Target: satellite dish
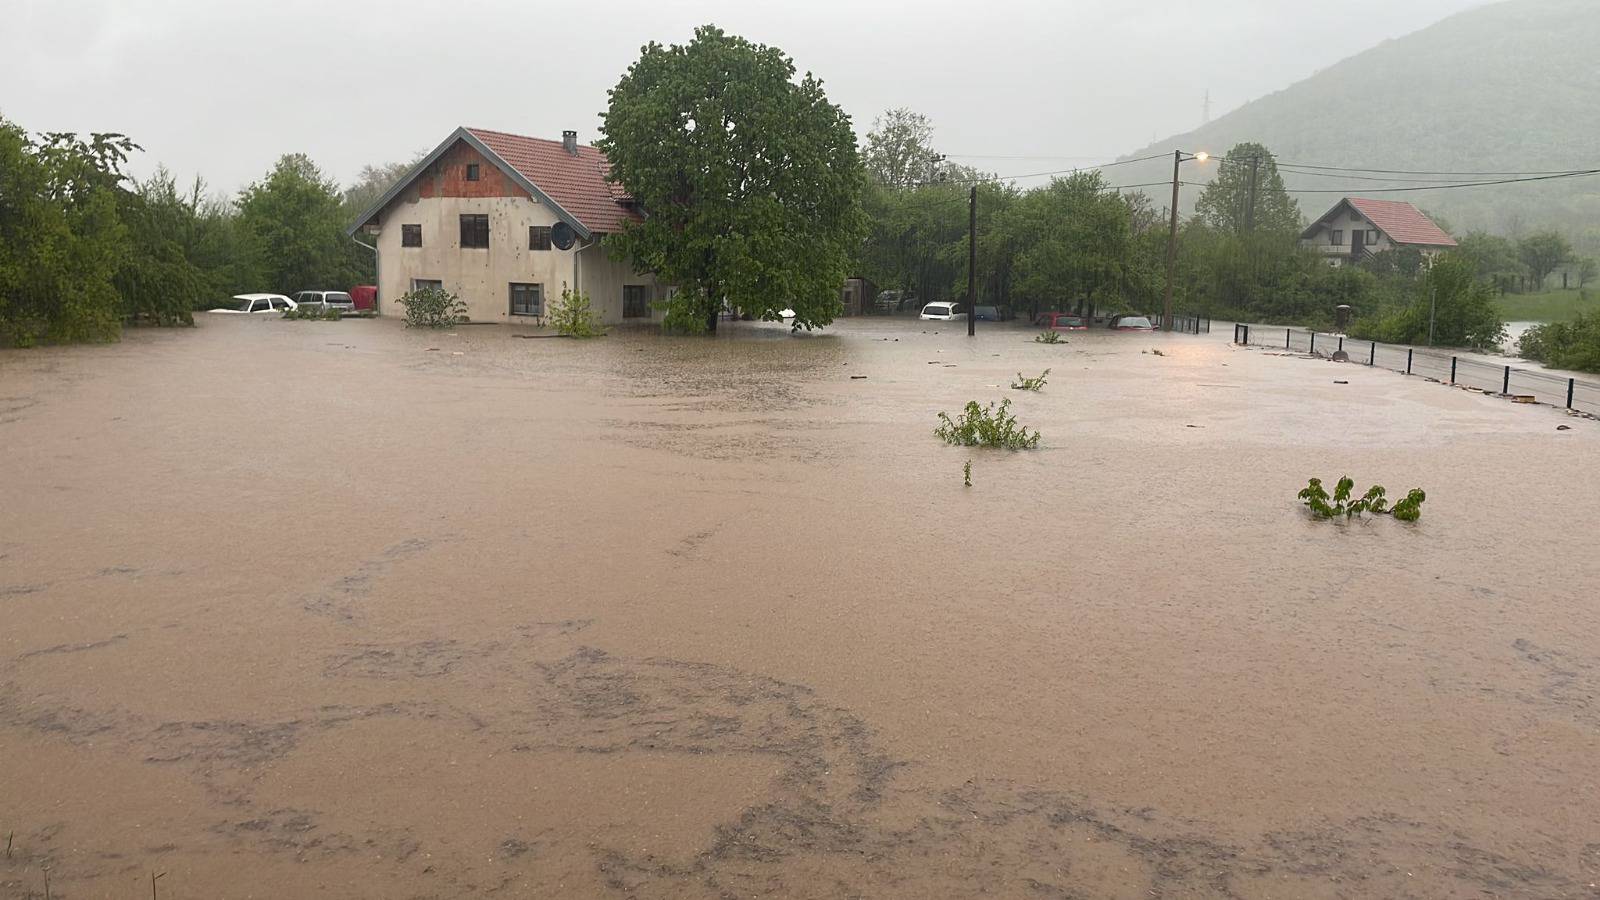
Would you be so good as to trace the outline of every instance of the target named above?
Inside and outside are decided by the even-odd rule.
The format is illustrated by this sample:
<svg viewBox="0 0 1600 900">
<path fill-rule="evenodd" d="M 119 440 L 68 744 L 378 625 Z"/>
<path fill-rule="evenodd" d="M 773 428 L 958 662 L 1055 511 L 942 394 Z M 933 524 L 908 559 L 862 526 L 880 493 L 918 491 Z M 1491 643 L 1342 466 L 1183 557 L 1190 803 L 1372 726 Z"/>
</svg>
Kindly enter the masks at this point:
<svg viewBox="0 0 1600 900">
<path fill-rule="evenodd" d="M 556 222 L 551 229 L 550 237 L 553 247 L 564 251 L 572 248 L 576 240 L 575 230 L 566 222 Z"/>
</svg>

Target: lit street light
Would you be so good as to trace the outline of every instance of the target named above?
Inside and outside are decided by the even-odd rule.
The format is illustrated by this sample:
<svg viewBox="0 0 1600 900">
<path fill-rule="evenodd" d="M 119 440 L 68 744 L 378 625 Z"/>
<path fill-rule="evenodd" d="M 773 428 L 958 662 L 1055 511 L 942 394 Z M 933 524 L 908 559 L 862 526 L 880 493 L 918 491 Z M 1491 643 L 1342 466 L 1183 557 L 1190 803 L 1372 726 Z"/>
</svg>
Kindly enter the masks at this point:
<svg viewBox="0 0 1600 900">
<path fill-rule="evenodd" d="M 1180 167 L 1185 160 L 1193 160 L 1203 164 L 1210 158 L 1210 153 L 1202 151 L 1194 154 L 1188 154 L 1178 149 L 1174 154 L 1174 165 L 1172 187 L 1171 215 L 1162 326 L 1164 330 L 1170 331 L 1173 327 L 1172 303 L 1173 299 L 1179 216 Z"/>
</svg>

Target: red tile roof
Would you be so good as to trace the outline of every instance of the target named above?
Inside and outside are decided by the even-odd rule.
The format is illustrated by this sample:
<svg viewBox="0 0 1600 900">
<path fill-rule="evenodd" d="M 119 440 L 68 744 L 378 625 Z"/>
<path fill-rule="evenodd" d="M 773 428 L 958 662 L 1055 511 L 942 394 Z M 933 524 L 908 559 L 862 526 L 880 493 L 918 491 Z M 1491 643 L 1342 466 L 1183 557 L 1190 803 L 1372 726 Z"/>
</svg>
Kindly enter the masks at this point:
<svg viewBox="0 0 1600 900">
<path fill-rule="evenodd" d="M 1415 206 L 1408 202 L 1352 198 L 1345 198 L 1347 202 L 1396 243 L 1404 245 L 1451 247 L 1457 246 L 1457 241 L 1439 227 Z"/>
<path fill-rule="evenodd" d="M 613 184 L 605 179 L 610 164 L 599 150 L 591 146 L 578 145 L 576 155 L 567 152 L 562 142 L 516 135 L 478 128 L 466 130 L 547 195 L 591 231 L 597 233 L 615 233 L 621 231 L 623 222 L 640 219 L 638 213 L 622 203 L 629 198 L 621 185 Z"/>
</svg>

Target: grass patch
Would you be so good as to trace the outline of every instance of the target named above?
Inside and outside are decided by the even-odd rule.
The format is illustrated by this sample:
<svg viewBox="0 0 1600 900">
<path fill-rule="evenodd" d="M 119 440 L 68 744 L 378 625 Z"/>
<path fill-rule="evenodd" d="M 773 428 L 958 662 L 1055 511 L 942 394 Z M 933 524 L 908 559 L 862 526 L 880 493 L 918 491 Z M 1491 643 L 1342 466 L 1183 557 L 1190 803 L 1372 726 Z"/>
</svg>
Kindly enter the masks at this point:
<svg viewBox="0 0 1600 900">
<path fill-rule="evenodd" d="M 1495 303 L 1505 321 L 1560 322 L 1572 321 L 1580 312 L 1600 311 L 1600 290 L 1557 290 L 1521 295 L 1508 295 L 1498 298 Z"/>
</svg>

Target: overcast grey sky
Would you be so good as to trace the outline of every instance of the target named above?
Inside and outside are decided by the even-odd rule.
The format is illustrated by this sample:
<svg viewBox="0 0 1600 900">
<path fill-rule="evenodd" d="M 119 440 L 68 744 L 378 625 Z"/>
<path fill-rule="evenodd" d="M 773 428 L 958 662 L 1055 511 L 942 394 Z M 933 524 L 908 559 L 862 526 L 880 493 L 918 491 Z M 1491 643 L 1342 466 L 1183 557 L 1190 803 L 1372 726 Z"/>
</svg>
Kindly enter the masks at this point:
<svg viewBox="0 0 1600 900">
<path fill-rule="evenodd" d="M 680 43 L 705 22 L 781 48 L 824 80 L 830 97 L 852 115 L 861 134 L 886 107 L 908 106 L 933 118 L 939 150 L 951 155 L 1082 157 L 1102 161 L 1199 124 L 1207 88 L 1217 115 L 1386 39 L 1406 34 L 1485 0 L 1207 0 L 986 0 L 810 0 L 806 2 L 637 0 L 432 3 L 415 0 L 5 0 L 0 33 L 0 114 L 30 130 L 122 131 L 146 147 L 134 170 L 142 174 L 163 161 L 183 179 L 202 173 L 216 190 L 231 192 L 264 173 L 282 152 L 303 151 L 343 182 L 367 163 L 405 159 L 438 143 L 458 124 L 557 138 L 566 127 L 593 141 L 608 90 L 648 40 Z M 958 159 L 1001 174 L 1035 171 L 1040 160 Z"/>
</svg>

